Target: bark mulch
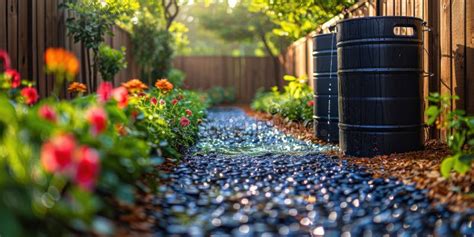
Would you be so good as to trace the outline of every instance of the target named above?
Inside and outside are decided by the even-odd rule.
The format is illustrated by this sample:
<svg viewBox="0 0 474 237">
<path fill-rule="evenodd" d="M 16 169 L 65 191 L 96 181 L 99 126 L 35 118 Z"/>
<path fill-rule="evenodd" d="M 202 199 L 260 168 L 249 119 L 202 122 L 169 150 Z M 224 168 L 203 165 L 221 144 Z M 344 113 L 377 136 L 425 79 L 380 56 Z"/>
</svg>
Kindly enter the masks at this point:
<svg viewBox="0 0 474 237">
<path fill-rule="evenodd" d="M 374 177 L 388 178 L 389 177 L 395 177 L 407 184 L 415 183 L 418 189 L 427 189 L 430 197 L 437 203 L 442 203 L 447 204 L 452 211 L 460 211 L 470 208 L 474 208 L 474 163 L 470 172 L 463 175 L 453 173 L 449 179 L 446 179 L 441 176 L 439 170 L 443 158 L 449 155 L 449 151 L 446 145 L 436 140 L 430 140 L 426 142 L 424 150 L 412 152 L 379 156 L 371 158 L 365 158 L 344 156 L 337 151 L 333 151 L 328 155 L 337 155 L 341 159 L 346 160 L 353 164 L 363 166 L 373 173 Z M 315 137 L 312 125 L 306 126 L 300 122 L 288 121 L 280 116 L 251 110 L 248 106 L 240 106 L 249 115 L 259 120 L 270 121 L 279 129 L 284 132 L 295 136 L 296 138 L 324 144 L 325 142 Z"/>
</svg>

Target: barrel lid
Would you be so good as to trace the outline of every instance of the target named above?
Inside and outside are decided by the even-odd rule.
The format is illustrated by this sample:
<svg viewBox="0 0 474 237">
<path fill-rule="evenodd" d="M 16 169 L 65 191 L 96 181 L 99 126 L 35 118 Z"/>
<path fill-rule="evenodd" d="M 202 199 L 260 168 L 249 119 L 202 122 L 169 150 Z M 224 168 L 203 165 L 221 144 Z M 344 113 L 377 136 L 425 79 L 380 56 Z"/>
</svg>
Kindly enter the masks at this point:
<svg viewBox="0 0 474 237">
<path fill-rule="evenodd" d="M 381 19 L 410 19 L 419 21 L 423 21 L 424 20 L 418 17 L 408 16 L 369 16 L 367 17 L 360 17 L 344 19 L 337 21 L 336 25 L 337 24 L 350 21 L 364 20 Z"/>
</svg>

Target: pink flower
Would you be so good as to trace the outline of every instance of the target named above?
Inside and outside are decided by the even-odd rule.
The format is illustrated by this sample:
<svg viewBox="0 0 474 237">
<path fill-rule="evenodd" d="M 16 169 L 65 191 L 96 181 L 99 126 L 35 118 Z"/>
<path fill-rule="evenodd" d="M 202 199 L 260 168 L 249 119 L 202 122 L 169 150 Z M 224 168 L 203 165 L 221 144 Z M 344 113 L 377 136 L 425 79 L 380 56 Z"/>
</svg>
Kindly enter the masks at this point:
<svg viewBox="0 0 474 237">
<path fill-rule="evenodd" d="M 112 94 L 113 98 L 118 102 L 118 107 L 122 109 L 126 107 L 128 104 L 128 91 L 125 87 L 121 86 L 120 87 L 113 89 Z"/>
<path fill-rule="evenodd" d="M 12 88 L 16 88 L 20 86 L 21 82 L 21 76 L 19 72 L 13 69 L 7 69 L 5 72 L 5 73 L 11 80 L 11 86 Z"/>
<path fill-rule="evenodd" d="M 86 113 L 86 118 L 89 123 L 91 126 L 92 134 L 95 136 L 105 131 L 105 130 L 107 126 L 107 115 L 103 108 L 99 107 L 91 107 Z"/>
<path fill-rule="evenodd" d="M 176 99 L 174 99 L 171 101 L 172 105 L 176 105 L 179 101 Z"/>
<path fill-rule="evenodd" d="M 76 170 L 74 178 L 74 182 L 84 189 L 89 191 L 93 189 L 96 183 L 100 170 L 100 164 L 99 153 L 95 149 L 85 146 L 81 146 L 76 152 Z"/>
<path fill-rule="evenodd" d="M 108 101 L 112 96 L 113 87 L 111 83 L 109 82 L 102 82 L 99 86 L 97 90 L 98 98 L 99 102 L 103 102 L 101 103 Z"/>
<path fill-rule="evenodd" d="M 191 110 L 187 109 L 186 108 L 185 112 L 187 115 L 188 116 L 192 116 L 192 114 L 193 114 Z"/>
<path fill-rule="evenodd" d="M 55 109 L 48 105 L 44 105 L 40 107 L 38 111 L 40 117 L 53 123 L 57 121 L 57 116 L 55 111 Z"/>
<path fill-rule="evenodd" d="M 40 158 L 42 165 L 47 172 L 51 172 L 64 171 L 69 168 L 73 165 L 73 157 L 74 151 L 76 147 L 76 142 L 74 138 L 71 134 L 63 134 L 55 136 L 42 145 Z"/>
<path fill-rule="evenodd" d="M 9 69 L 10 69 L 11 65 L 10 58 L 7 52 L 3 50 L 0 50 L 0 61 L 2 61 L 3 67 L 3 68 L 5 71 Z"/>
<path fill-rule="evenodd" d="M 315 103 L 314 100 L 311 100 L 307 102 L 307 106 L 310 107 L 314 106 Z"/>
<path fill-rule="evenodd" d="M 151 103 L 156 106 L 158 102 L 157 98 L 156 97 L 152 97 L 150 100 Z"/>
<path fill-rule="evenodd" d="M 190 125 L 190 120 L 187 118 L 183 116 L 183 118 L 182 116 L 180 120 L 180 124 L 182 127 L 186 127 Z"/>
<path fill-rule="evenodd" d="M 31 105 L 35 103 L 36 103 L 39 98 L 39 97 L 38 93 L 36 89 L 32 87 L 25 87 L 27 88 L 23 88 L 20 93 L 21 93 L 22 97 L 24 97 L 25 101 L 25 102 L 27 105 Z"/>
<path fill-rule="evenodd" d="M 165 105 L 166 103 L 166 101 L 162 99 L 161 98 L 159 102 L 161 106 L 162 105 Z"/>
</svg>

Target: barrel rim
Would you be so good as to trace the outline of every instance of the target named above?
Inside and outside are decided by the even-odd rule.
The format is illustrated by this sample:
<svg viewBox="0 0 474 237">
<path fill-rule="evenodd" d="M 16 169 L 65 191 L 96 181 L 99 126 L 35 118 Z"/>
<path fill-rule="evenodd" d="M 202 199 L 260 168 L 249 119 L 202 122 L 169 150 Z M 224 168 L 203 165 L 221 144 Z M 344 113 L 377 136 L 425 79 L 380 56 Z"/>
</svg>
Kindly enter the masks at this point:
<svg viewBox="0 0 474 237">
<path fill-rule="evenodd" d="M 343 19 L 336 22 L 336 25 L 338 25 L 341 23 L 347 22 L 350 21 L 364 20 L 377 19 L 410 19 L 419 21 L 423 22 L 425 21 L 421 18 L 412 16 L 370 16 L 366 17 L 362 17 Z"/>
</svg>

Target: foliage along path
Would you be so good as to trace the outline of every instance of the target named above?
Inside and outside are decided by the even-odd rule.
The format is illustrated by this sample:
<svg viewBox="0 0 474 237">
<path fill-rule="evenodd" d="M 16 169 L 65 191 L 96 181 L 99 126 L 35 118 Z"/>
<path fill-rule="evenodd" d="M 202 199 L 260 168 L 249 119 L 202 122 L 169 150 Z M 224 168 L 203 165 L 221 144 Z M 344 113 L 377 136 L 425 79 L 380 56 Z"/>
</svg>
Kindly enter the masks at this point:
<svg viewBox="0 0 474 237">
<path fill-rule="evenodd" d="M 467 235 L 474 235 L 474 210 L 467 210 L 463 213 L 452 213 L 443 205 L 432 205 L 424 190 L 419 190 L 411 185 L 405 185 L 395 179 L 374 179 L 367 171 L 320 153 L 330 148 L 297 140 L 276 130 L 269 123 L 255 120 L 248 117 L 240 109 L 216 109 L 209 111 L 208 121 L 200 127 L 198 143 L 188 152 L 183 161 L 170 175 L 170 181 L 162 186 L 155 202 L 161 211 L 154 213 L 156 219 L 155 230 L 160 235 L 177 235 L 208 236 L 212 234 L 242 236 L 271 236 L 276 235 L 299 236 L 303 235 L 322 236 L 378 236 L 385 234 L 407 236 L 414 234 L 423 235 L 435 233 L 441 236 L 453 236 L 455 231 Z"/>
</svg>

